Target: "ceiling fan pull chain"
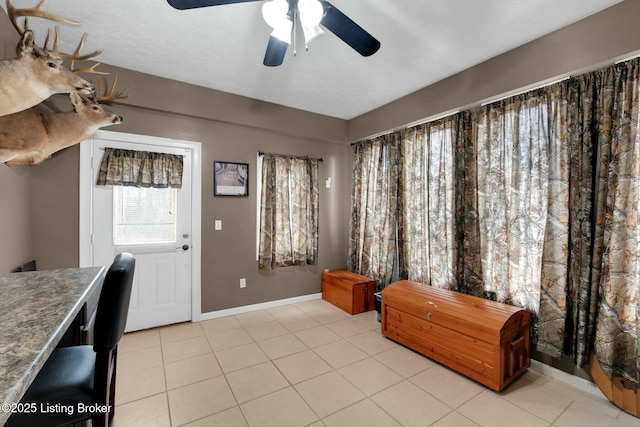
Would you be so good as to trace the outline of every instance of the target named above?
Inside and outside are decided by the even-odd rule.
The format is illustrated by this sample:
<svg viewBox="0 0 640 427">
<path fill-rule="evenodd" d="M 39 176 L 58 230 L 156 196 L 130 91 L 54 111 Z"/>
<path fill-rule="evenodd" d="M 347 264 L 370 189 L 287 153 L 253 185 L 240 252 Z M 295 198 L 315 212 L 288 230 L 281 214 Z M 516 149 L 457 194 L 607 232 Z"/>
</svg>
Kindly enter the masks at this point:
<svg viewBox="0 0 640 427">
<path fill-rule="evenodd" d="M 292 38 L 293 56 L 295 57 L 297 53 L 297 48 L 296 50 L 297 42 L 297 30 L 298 14 L 298 10 L 296 6 L 293 10 L 292 19 L 293 17 L 292 34 Z"/>
</svg>

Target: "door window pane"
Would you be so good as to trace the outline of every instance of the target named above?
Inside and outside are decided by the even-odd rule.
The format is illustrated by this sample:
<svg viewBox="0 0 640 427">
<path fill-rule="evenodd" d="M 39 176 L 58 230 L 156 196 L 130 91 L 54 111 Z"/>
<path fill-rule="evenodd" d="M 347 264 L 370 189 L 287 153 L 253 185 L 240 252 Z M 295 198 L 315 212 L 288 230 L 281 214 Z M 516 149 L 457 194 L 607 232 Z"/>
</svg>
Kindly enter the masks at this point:
<svg viewBox="0 0 640 427">
<path fill-rule="evenodd" d="M 137 245 L 171 243 L 176 241 L 176 204 L 177 188 L 143 188 L 123 186 L 113 186 L 114 232 L 113 239 L 115 245 Z"/>
</svg>

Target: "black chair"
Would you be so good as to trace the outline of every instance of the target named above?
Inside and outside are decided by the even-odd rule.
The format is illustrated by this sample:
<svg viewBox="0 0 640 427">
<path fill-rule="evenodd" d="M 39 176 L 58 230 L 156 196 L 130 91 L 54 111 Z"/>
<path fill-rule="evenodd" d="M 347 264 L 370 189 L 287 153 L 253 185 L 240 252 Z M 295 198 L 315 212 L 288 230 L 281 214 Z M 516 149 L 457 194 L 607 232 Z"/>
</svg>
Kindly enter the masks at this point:
<svg viewBox="0 0 640 427">
<path fill-rule="evenodd" d="M 15 269 L 12 271 L 17 272 L 22 272 L 37 271 L 36 262 L 36 260 L 32 260 L 30 261 L 25 263 L 19 266 Z"/>
<path fill-rule="evenodd" d="M 93 427 L 112 425 L 115 406 L 115 387 L 117 352 L 117 346 L 124 332 L 126 323 L 135 267 L 135 259 L 130 253 L 121 253 L 115 257 L 114 262 L 107 271 L 97 307 L 93 345 L 68 347 L 56 349 L 45 364 L 22 399 L 22 403 L 28 404 L 37 411 L 30 413 L 25 412 L 13 414 L 5 426 L 33 426 L 44 427 L 61 426 L 90 419 Z"/>
</svg>

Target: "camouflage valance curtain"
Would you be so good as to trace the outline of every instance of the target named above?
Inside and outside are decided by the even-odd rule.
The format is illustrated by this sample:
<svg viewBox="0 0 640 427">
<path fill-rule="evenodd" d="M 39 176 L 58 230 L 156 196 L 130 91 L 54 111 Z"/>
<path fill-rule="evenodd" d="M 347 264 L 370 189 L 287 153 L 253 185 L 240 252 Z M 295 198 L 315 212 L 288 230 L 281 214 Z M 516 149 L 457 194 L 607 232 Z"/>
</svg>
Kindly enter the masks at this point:
<svg viewBox="0 0 640 427">
<path fill-rule="evenodd" d="M 355 158 L 349 269 L 377 278 L 383 286 L 391 281 L 391 259 L 398 260 L 399 277 L 482 296 L 484 291 L 494 292 L 499 300 L 530 309 L 534 315 L 534 336 L 537 350 L 555 357 L 570 356 L 579 367 L 585 365 L 593 351 L 606 373 L 640 384 L 640 229 L 638 225 L 640 206 L 640 59 L 636 59 L 433 122 L 352 145 Z M 380 156 L 387 151 L 395 156 Z"/>
<path fill-rule="evenodd" d="M 105 147 L 98 175 L 97 185 L 114 185 L 159 188 L 182 188 L 183 163 L 183 156 L 171 154 L 119 149 Z"/>
<path fill-rule="evenodd" d="M 258 257 L 259 269 L 271 269 L 281 267 L 308 265 L 316 265 L 318 253 L 318 225 L 319 203 L 318 180 L 318 159 L 304 157 L 273 154 L 264 154 L 262 162 L 262 177 L 260 211 L 260 231 Z"/>
</svg>

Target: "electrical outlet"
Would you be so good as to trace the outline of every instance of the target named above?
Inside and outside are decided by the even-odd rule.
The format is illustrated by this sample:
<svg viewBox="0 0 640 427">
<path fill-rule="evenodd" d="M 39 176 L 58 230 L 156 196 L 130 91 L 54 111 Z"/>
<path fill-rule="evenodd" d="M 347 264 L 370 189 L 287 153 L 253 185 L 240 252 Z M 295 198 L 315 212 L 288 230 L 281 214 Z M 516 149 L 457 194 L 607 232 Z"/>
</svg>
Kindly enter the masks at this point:
<svg viewBox="0 0 640 427">
<path fill-rule="evenodd" d="M 240 281 L 240 288 L 245 288 L 246 286 L 246 278 L 241 278 Z"/>
</svg>

